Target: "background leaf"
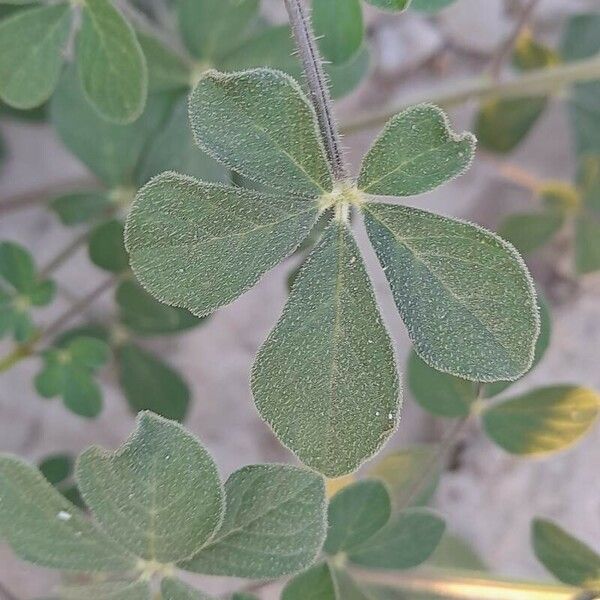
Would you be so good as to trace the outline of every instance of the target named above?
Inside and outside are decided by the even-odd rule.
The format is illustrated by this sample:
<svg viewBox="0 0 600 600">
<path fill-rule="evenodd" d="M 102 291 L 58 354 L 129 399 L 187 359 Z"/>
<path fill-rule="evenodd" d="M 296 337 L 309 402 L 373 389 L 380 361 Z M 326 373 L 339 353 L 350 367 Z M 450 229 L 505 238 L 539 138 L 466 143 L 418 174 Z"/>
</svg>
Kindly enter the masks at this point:
<svg viewBox="0 0 600 600">
<path fill-rule="evenodd" d="M 190 587 L 177 579 L 171 578 L 166 578 L 161 581 L 161 600 L 210 600 L 210 597 Z"/>
<path fill-rule="evenodd" d="M 346 226 L 334 221 L 327 229 L 297 278 L 282 316 L 258 354 L 252 373 L 252 390 L 259 413 L 270 425 L 279 439 L 306 464 L 330 477 L 340 476 L 354 470 L 368 457 L 375 453 L 395 428 L 399 401 L 399 388 L 393 351 L 388 334 L 381 320 L 371 285 L 356 244 Z"/>
<path fill-rule="evenodd" d="M 411 0 L 366 0 L 367 3 L 377 7 L 383 10 L 396 11 L 401 11 L 405 9 L 409 6 Z"/>
<path fill-rule="evenodd" d="M 88 245 L 88 251 L 91 262 L 102 269 L 106 270 L 113 273 L 121 273 L 129 269 L 129 258 L 124 246 L 124 226 L 119 220 L 113 219 L 101 224 L 94 228 L 90 235 Z"/>
<path fill-rule="evenodd" d="M 431 13 L 436 12 L 453 4 L 456 0 L 412 0 L 410 6 L 412 9 L 424 12 Z"/>
<path fill-rule="evenodd" d="M 88 191 L 84 191 L 66 194 L 58 197 L 52 200 L 50 207 L 56 214 L 63 225 L 70 226 L 84 223 L 99 217 L 109 212 L 111 204 L 109 197 L 104 192 Z"/>
<path fill-rule="evenodd" d="M 312 22 L 315 33 L 318 39 L 319 48 L 325 60 L 335 64 L 345 63 L 356 53 L 362 44 L 363 36 L 363 27 L 362 10 L 360 0 L 312 0 Z"/>
<path fill-rule="evenodd" d="M 563 215 L 557 211 L 546 211 L 544 212 L 520 213 L 509 215 L 503 222 L 498 231 L 499 235 L 514 245 L 517 250 L 523 254 L 528 254 L 539 248 L 547 243 L 556 235 L 563 225 L 565 219 Z"/>
<path fill-rule="evenodd" d="M 330 567 L 327 563 L 323 562 L 315 565 L 290 580 L 286 585 L 281 596 L 281 600 L 336 600 L 336 589 Z"/>
</svg>

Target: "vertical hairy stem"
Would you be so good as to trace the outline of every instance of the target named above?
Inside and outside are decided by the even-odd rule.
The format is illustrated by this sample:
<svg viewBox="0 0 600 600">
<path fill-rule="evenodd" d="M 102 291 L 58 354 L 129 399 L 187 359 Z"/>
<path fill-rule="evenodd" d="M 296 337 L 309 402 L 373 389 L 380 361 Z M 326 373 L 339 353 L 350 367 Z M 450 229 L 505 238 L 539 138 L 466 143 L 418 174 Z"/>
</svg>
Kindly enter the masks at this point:
<svg viewBox="0 0 600 600">
<path fill-rule="evenodd" d="M 334 178 L 339 181 L 347 178 L 347 172 L 340 140 L 340 136 L 332 112 L 332 104 L 329 90 L 321 59 L 307 9 L 304 5 L 302 0 L 284 0 L 301 62 L 305 73 L 311 99 L 317 115 L 319 125 Z"/>
</svg>

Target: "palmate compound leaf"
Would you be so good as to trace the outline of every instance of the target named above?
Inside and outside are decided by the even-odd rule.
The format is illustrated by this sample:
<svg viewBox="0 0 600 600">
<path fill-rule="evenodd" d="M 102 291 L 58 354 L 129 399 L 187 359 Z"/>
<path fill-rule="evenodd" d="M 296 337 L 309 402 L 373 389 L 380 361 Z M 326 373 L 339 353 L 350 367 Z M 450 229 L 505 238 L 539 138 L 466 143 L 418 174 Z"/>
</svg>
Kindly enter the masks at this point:
<svg viewBox="0 0 600 600">
<path fill-rule="evenodd" d="M 475 146 L 475 137 L 469 133 L 456 134 L 451 131 L 446 115 L 442 110 L 432 105 L 423 104 L 412 107 L 398 114 L 388 122 L 373 144 L 363 160 L 357 186 L 363 192 L 373 195 L 396 196 L 408 196 L 426 192 L 459 175 L 466 171 L 472 162 Z"/>
<path fill-rule="evenodd" d="M 147 412 L 138 415 L 137 429 L 123 446 L 113 454 L 96 447 L 86 450 L 79 458 L 76 469 L 76 476 L 83 498 L 105 531 L 124 548 L 145 560 L 169 563 L 191 557 L 210 538 L 220 525 L 224 508 L 224 494 L 216 467 L 211 457 L 195 438 L 179 425 Z"/>
<path fill-rule="evenodd" d="M 57 84 L 63 61 L 62 53 L 66 44 L 70 29 L 72 17 L 69 4 L 61 3 L 53 5 L 35 7 L 20 11 L 0 22 L 0 98 L 9 105 L 21 109 L 29 109 L 40 105 L 50 97 Z"/>
<path fill-rule="evenodd" d="M 186 308 L 198 316 L 203 316 L 232 301 L 255 284 L 261 276 L 291 253 L 308 233 L 319 215 L 316 203 L 289 195 L 275 196 L 244 189 L 206 183 L 173 173 L 165 173 L 150 181 L 138 194 L 127 220 L 126 243 L 134 272 L 144 287 L 158 299 L 172 305 Z"/>
<path fill-rule="evenodd" d="M 600 555 L 585 544 L 569 534 L 560 527 L 550 521 L 538 518 L 532 522 L 532 540 L 535 553 L 540 562 L 556 577 L 565 584 L 594 589 L 600 589 Z"/>
<path fill-rule="evenodd" d="M 484 411 L 482 417 L 486 432 L 497 444 L 510 453 L 521 455 L 530 455 L 543 454 L 559 450 L 571 445 L 581 438 L 597 419 L 600 413 L 600 395 L 592 390 L 574 385 L 557 385 L 534 390 L 491 406 Z"/>
<path fill-rule="evenodd" d="M 296 82 L 283 72 L 266 69 L 251 69 L 243 72 L 223 73 L 211 70 L 202 77 L 190 97 L 190 118 L 193 132 L 198 145 L 226 166 L 256 182 L 290 193 L 316 197 L 333 190 L 331 176 L 318 130 L 314 109 Z"/>
<path fill-rule="evenodd" d="M 41 566 L 60 569 L 92 572 L 126 570 L 135 567 L 135 558 L 108 538 L 88 521 L 86 517 L 51 485 L 38 470 L 17 458 L 0 454 L 0 538 L 7 541 L 15 553 L 23 559 Z"/>
<path fill-rule="evenodd" d="M 121 124 L 130 123 L 140 116 L 145 106 L 148 83 L 147 65 L 141 47 L 131 26 L 109 0 L 83 0 L 82 25 L 76 39 L 76 55 L 79 75 L 86 97 L 101 116 L 110 121 Z"/>
<path fill-rule="evenodd" d="M 322 238 L 299 274 L 281 318 L 258 354 L 252 372 L 252 389 L 258 410 L 282 442 L 306 464 L 332 478 L 355 470 L 365 459 L 376 452 L 395 428 L 399 403 L 399 387 L 392 345 L 378 310 L 371 285 L 356 244 L 346 225 L 335 221 L 325 231 Z"/>
<path fill-rule="evenodd" d="M 305 469 L 284 465 L 254 465 L 245 467 L 232 474 L 225 485 L 227 507 L 221 528 L 192 559 L 182 564 L 181 568 L 204 574 L 259 578 L 272 578 L 299 571 L 311 565 L 322 544 L 326 531 L 325 508 L 325 488 L 323 479 L 320 475 Z"/>
<path fill-rule="evenodd" d="M 516 379 L 531 367 L 540 326 L 534 286 L 521 258 L 512 246 L 494 234 L 477 226 L 409 207 L 369 203 L 364 205 L 367 232 L 390 284 L 397 307 L 405 323 L 417 353 L 434 368 L 463 378 L 485 382 Z"/>
</svg>

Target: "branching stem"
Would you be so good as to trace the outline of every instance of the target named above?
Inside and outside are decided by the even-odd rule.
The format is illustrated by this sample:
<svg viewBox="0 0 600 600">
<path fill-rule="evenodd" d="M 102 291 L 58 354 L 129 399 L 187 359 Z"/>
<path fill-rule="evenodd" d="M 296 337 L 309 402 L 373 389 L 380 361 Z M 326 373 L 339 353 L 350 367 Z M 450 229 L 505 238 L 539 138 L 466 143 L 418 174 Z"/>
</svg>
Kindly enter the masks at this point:
<svg viewBox="0 0 600 600">
<path fill-rule="evenodd" d="M 347 179 L 347 170 L 340 140 L 340 135 L 333 115 L 331 98 L 320 55 L 308 12 L 302 0 L 284 0 L 299 56 L 301 61 L 309 90 L 310 98 L 315 109 L 320 129 L 333 176 L 336 181 L 341 181 Z"/>
</svg>

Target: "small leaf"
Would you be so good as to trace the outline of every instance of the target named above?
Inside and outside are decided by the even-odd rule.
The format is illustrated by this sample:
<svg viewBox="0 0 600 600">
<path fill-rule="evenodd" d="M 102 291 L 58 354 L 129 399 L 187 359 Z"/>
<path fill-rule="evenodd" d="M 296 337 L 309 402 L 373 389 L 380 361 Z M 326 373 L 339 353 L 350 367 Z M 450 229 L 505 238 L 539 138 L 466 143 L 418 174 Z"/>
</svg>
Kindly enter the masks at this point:
<svg viewBox="0 0 600 600">
<path fill-rule="evenodd" d="M 72 17 L 67 2 L 50 6 L 41 6 L 19 11 L 0 22 L 0 98 L 8 104 L 18 109 L 29 109 L 43 104 L 51 95 L 57 85 L 63 60 L 62 53 L 70 31 Z"/>
<path fill-rule="evenodd" d="M 171 106 L 172 98 L 166 94 L 156 95 L 149 98 L 142 116 L 129 125 L 119 125 L 105 120 L 96 112 L 85 98 L 75 70 L 67 68 L 52 99 L 50 107 L 50 116 L 52 124 L 69 150 L 109 187 L 113 188 L 121 185 L 130 185 L 134 183 L 134 172 L 143 153 L 147 148 L 149 141 L 162 124 Z"/>
<path fill-rule="evenodd" d="M 18 292 L 27 292 L 34 286 L 37 279 L 35 264 L 29 252 L 24 248 L 18 244 L 11 242 L 5 241 L 0 243 L 0 277 L 13 287 Z"/>
<path fill-rule="evenodd" d="M 56 198 L 51 202 L 50 207 L 56 214 L 63 225 L 70 226 L 88 222 L 106 213 L 110 206 L 110 201 L 108 197 L 105 193 L 92 191 L 88 192 L 82 191 L 67 194 Z"/>
<path fill-rule="evenodd" d="M 333 99 L 338 99 L 343 97 L 353 91 L 365 78 L 369 71 L 370 63 L 370 54 L 368 46 L 365 44 L 359 50 L 348 62 L 340 65 L 329 64 L 324 67 L 327 76 L 329 80 L 330 90 Z"/>
<path fill-rule="evenodd" d="M 585 216 L 579 217 L 576 222 L 575 247 L 575 260 L 576 270 L 578 274 L 583 275 L 600 270 L 600 214 L 588 214 Z"/>
<path fill-rule="evenodd" d="M 332 180 L 322 143 L 318 132 L 314 110 L 296 82 L 283 73 L 266 69 L 255 69 L 236 73 L 221 73 L 211 70 L 203 76 L 190 97 L 190 116 L 193 132 L 198 145 L 225 165 L 254 181 L 283 191 L 315 197 L 332 190 Z"/>
<path fill-rule="evenodd" d="M 366 0 L 367 3 L 372 5 L 383 10 L 392 11 L 401 11 L 406 9 L 410 4 L 411 0 Z"/>
<path fill-rule="evenodd" d="M 494 234 L 472 224 L 444 217 L 409 207 L 380 204 L 367 204 L 364 209 L 367 232 L 389 281 L 397 307 L 406 325 L 416 351 L 430 366 L 463 378 L 486 382 L 516 379 L 531 367 L 539 331 L 539 318 L 534 287 L 524 264 L 513 247 Z"/>
<path fill-rule="evenodd" d="M 532 538 L 534 550 L 537 557 L 544 566 L 562 582 L 579 587 L 595 589 L 600 588 L 600 556 L 589 547 L 550 521 L 538 518 L 532 522 Z"/>
<path fill-rule="evenodd" d="M 142 159 L 136 179 L 140 185 L 147 183 L 151 178 L 167 170 L 171 170 L 207 181 L 229 183 L 229 173 L 225 168 L 207 154 L 198 148 L 194 141 L 189 122 L 187 102 L 187 97 L 182 97 L 173 107 L 171 114 L 162 127 L 154 137 Z"/>
<path fill-rule="evenodd" d="M 65 407 L 74 413 L 87 418 L 94 418 L 100 414 L 102 407 L 102 393 L 97 383 L 89 374 L 79 370 L 69 370 L 64 377 L 64 385 L 62 394 Z"/>
<path fill-rule="evenodd" d="M 42 461 L 39 466 L 40 473 L 53 485 L 56 485 L 66 480 L 72 474 L 73 466 L 73 462 L 71 456 L 58 454 L 56 455 L 49 456 Z"/>
<path fill-rule="evenodd" d="M 435 463 L 436 449 L 435 445 L 416 445 L 397 451 L 382 458 L 369 468 L 367 473 L 369 477 L 381 479 L 386 485 L 395 508 L 411 505 L 422 505 L 427 503 L 434 493 L 441 474 L 441 467 L 433 469 L 429 477 L 429 481 L 423 482 L 423 474 L 430 470 L 432 463 Z"/>
<path fill-rule="evenodd" d="M 444 521 L 433 512 L 425 509 L 409 509 L 392 517 L 388 524 L 361 545 L 353 549 L 349 554 L 348 558 L 352 563 L 369 568 L 390 569 L 407 569 L 418 565 L 425 561 L 433 552 L 439 543 L 445 528 Z"/>
<path fill-rule="evenodd" d="M 159 302 L 150 295 L 138 284 L 132 281 L 124 281 L 118 287 L 116 293 L 116 301 L 119 306 L 120 312 L 119 318 L 121 322 L 134 332 L 141 335 L 158 335 L 174 333 L 196 327 L 204 321 L 183 309 L 175 308 Z"/>
<path fill-rule="evenodd" d="M 296 576 L 287 583 L 281 595 L 281 600 L 337 600 L 336 587 L 330 567 L 327 563 L 321 562 Z"/>
<path fill-rule="evenodd" d="M 312 0 L 312 20 L 315 33 L 319 41 L 319 47 L 325 59 L 334 64 L 346 63 L 360 48 L 363 38 L 363 26 L 362 11 L 360 0 Z"/>
<path fill-rule="evenodd" d="M 60 590 L 60 600 L 88 600 L 92 598 L 94 600 L 151 600 L 149 583 L 146 581 L 131 582 L 127 581 L 108 581 L 104 582 L 76 585 L 61 586 Z"/>
<path fill-rule="evenodd" d="M 239 43 L 245 39 L 255 23 L 259 10 L 259 0 L 179 0 L 177 4 L 177 10 L 179 25 L 185 44 L 192 54 L 208 63 L 217 64 L 236 48 Z"/>
<path fill-rule="evenodd" d="M 390 517 L 391 511 L 390 497 L 384 484 L 378 481 L 370 480 L 362 480 L 344 488 L 334 496 L 329 505 L 328 514 L 329 527 L 323 551 L 331 555 L 341 552 L 350 553 L 354 548 L 367 540 L 386 524 Z"/>
<path fill-rule="evenodd" d="M 139 414 L 136 430 L 122 447 L 113 454 L 96 447 L 90 448 L 81 455 L 77 463 L 76 476 L 84 499 L 96 518 L 107 532 L 125 548 L 144 559 L 167 563 L 177 561 L 193 555 L 213 534 L 221 522 L 224 501 L 222 487 L 216 467 L 211 457 L 196 439 L 179 425 L 147 412 Z"/>
<path fill-rule="evenodd" d="M 117 350 L 117 360 L 119 372 L 119 381 L 127 399 L 128 404 L 135 413 L 141 410 L 150 410 L 167 418 L 179 421 L 184 419 L 188 409 L 191 395 L 189 388 L 180 375 L 170 367 L 152 354 L 131 343 L 120 346 Z"/>
<path fill-rule="evenodd" d="M 345 225 L 334 221 L 325 231 L 322 238 L 301 271 L 280 320 L 259 352 L 253 368 L 252 389 L 259 413 L 270 425 L 279 439 L 306 464 L 330 477 L 340 476 L 354 470 L 378 450 L 395 428 L 399 401 L 399 389 L 393 351 L 388 334 L 381 320 L 371 285 L 356 244 Z"/>
<path fill-rule="evenodd" d="M 138 118 L 143 111 L 146 100 L 148 81 L 147 67 L 141 47 L 131 26 L 109 0 L 84 0 L 83 7 L 82 25 L 77 37 L 76 52 L 78 71 L 86 97 L 98 112 L 107 120 L 122 124 L 131 122 Z"/>
<path fill-rule="evenodd" d="M 524 213 L 518 213 L 510 215 L 505 219 L 498 231 L 499 235 L 514 245 L 517 250 L 524 254 L 530 253 L 549 242 L 558 232 L 561 228 L 564 222 L 564 215 L 557 211 L 544 211 L 546 212 Z"/>
<path fill-rule="evenodd" d="M 421 12 L 434 13 L 439 11 L 449 6 L 455 2 L 455 0 L 411 0 L 410 8 Z"/>
<path fill-rule="evenodd" d="M 128 217 L 126 239 L 132 267 L 140 282 L 158 299 L 169 304 L 186 308 L 198 316 L 203 316 L 232 301 L 255 284 L 261 276 L 293 251 L 307 234 L 317 218 L 318 207 L 304 199 L 263 194 L 248 190 L 205 183 L 174 173 L 163 173 L 141 189 Z"/>
<path fill-rule="evenodd" d="M 96 266 L 113 273 L 120 273 L 129 269 L 129 258 L 124 246 L 124 225 L 119 221 L 114 219 L 105 222 L 94 228 L 90 235 L 88 246 L 89 258 Z"/>
<path fill-rule="evenodd" d="M 171 578 L 164 578 L 161 582 L 161 600 L 210 600 L 210 597 L 190 587 L 177 579 Z"/>
<path fill-rule="evenodd" d="M 69 502 L 33 467 L 15 457 L 0 454 L 0 536 L 9 543 L 14 552 L 23 559 L 41 566 L 59 569 L 95 572 L 100 571 L 126 570 L 135 567 L 135 559 L 119 547 L 93 526 L 81 512 Z"/>
<path fill-rule="evenodd" d="M 522 455 L 542 454 L 562 449 L 574 443 L 583 436 L 596 420 L 600 412 L 600 395 L 593 391 L 582 387 L 567 385 L 557 385 L 534 390 L 492 406 L 483 412 L 483 423 L 487 434 L 499 445 L 510 453 Z"/>
<path fill-rule="evenodd" d="M 358 182 L 358 186 L 361 191 L 374 195 L 407 196 L 418 194 L 431 190 L 465 172 L 472 162 L 475 148 L 475 138 L 471 133 L 455 134 L 450 129 L 448 119 L 443 111 L 433 105 L 418 105 L 398 114 L 389 121 L 364 157 Z"/>
<path fill-rule="evenodd" d="M 206 574 L 259 578 L 273 578 L 302 570 L 313 562 L 322 544 L 325 533 L 325 491 L 323 479 L 310 471 L 290 466 L 278 465 L 254 465 L 240 469 L 229 478 L 225 486 L 227 505 L 222 527 L 195 557 L 180 566 L 184 569 Z"/>
</svg>

